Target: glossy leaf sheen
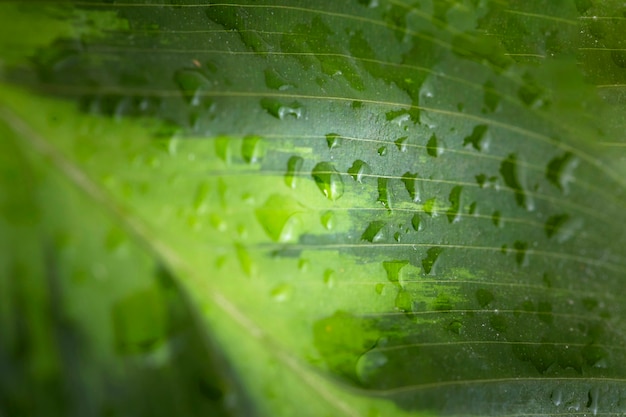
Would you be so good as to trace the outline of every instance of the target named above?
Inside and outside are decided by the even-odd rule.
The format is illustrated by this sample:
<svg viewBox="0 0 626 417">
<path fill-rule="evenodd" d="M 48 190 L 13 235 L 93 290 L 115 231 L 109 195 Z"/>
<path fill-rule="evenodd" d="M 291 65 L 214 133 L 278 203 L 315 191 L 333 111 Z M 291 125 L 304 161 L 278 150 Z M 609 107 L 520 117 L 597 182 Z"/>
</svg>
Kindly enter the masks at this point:
<svg viewBox="0 0 626 417">
<path fill-rule="evenodd" d="M 5 396 L 15 413 L 37 415 L 37 409 L 24 409 L 22 386 L 35 380 L 37 393 L 45 392 L 46 375 L 96 391 L 107 363 L 123 364 L 131 356 L 139 370 L 175 367 L 184 350 L 208 349 L 210 360 L 194 357 L 218 383 L 187 394 L 222 414 L 374 416 L 379 415 L 620 415 L 626 412 L 626 332 L 622 291 L 626 262 L 624 129 L 626 67 L 622 54 L 626 31 L 623 2 L 610 0 L 508 1 L 393 1 L 129 1 L 93 1 L 39 4 L 0 3 L 17 34 L 30 31 L 21 21 L 38 18 L 51 36 L 31 35 L 21 38 L 0 32 L 0 54 L 8 56 L 0 74 L 0 128 L 9 140 L 1 146 L 28 162 L 3 161 L 2 227 L 18 249 L 2 254 L 3 275 L 21 277 L 16 300 L 0 313 L 4 324 L 19 330 L 21 309 L 29 310 L 33 343 L 63 344 L 83 331 L 98 348 L 77 347 L 84 355 L 103 358 L 78 377 L 65 367 L 63 348 L 33 350 L 27 358 L 41 364 L 11 370 L 21 378 Z M 132 398 L 114 403 L 112 392 L 66 401 L 75 409 L 82 407 L 95 415 L 134 407 Z M 55 294 L 49 283 L 61 279 L 62 307 L 80 330 L 65 329 L 42 312 Z M 200 314 L 208 345 L 188 337 L 180 348 L 174 322 L 194 323 L 190 311 Z M 15 362 L 22 332 L 14 330 L 2 338 L 1 364 Z M 93 323 L 81 316 L 80 297 L 99 299 Z M 195 379 L 186 373 L 162 376 L 165 385 Z M 142 284 L 122 290 L 119 283 L 133 276 Z M 20 184 L 26 180 L 41 184 L 27 192 Z M 65 206 L 77 214 L 67 218 L 58 214 Z M 187 399 L 179 399 L 168 410 L 179 411 Z M 16 279 L 2 279 L 4 288 L 14 288 Z M 98 284 L 99 269 L 111 285 Z M 166 271 L 168 285 L 153 270 Z M 145 267 L 132 266 L 138 256 Z"/>
</svg>

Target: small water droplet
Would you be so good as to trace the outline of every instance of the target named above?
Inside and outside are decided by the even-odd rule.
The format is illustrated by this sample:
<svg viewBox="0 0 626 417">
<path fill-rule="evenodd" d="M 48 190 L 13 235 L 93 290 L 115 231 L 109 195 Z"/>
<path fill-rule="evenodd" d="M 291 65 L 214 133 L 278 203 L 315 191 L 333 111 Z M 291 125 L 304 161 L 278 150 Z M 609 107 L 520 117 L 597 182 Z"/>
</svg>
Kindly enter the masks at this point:
<svg viewBox="0 0 626 417">
<path fill-rule="evenodd" d="M 307 259 L 299 259 L 298 264 L 298 269 L 302 272 L 307 272 L 310 266 L 310 261 Z"/>
<path fill-rule="evenodd" d="M 348 169 L 348 173 L 352 176 L 355 181 L 362 183 L 365 176 L 371 175 L 371 170 L 368 164 L 361 160 L 355 160 L 350 169 Z"/>
<path fill-rule="evenodd" d="M 413 228 L 415 231 L 419 231 L 422 229 L 421 216 L 417 213 L 416 213 L 412 216 L 411 220 L 411 224 Z"/>
<path fill-rule="evenodd" d="M 449 223 L 454 223 L 458 222 L 461 218 L 461 214 L 462 198 L 461 199 L 462 186 L 454 186 L 449 195 L 450 206 L 446 213 Z"/>
<path fill-rule="evenodd" d="M 400 285 L 400 271 L 410 262 L 407 260 L 394 260 L 392 261 L 383 261 L 382 265 L 387 274 L 387 279 L 392 283 L 396 285 Z"/>
<path fill-rule="evenodd" d="M 410 197 L 413 202 L 419 202 L 421 199 L 421 188 L 422 182 L 421 182 L 417 173 L 412 173 L 407 171 L 403 175 L 401 179 Z"/>
<path fill-rule="evenodd" d="M 463 333 L 463 329 L 464 327 L 463 322 L 459 320 L 452 320 L 448 325 L 448 330 L 453 333 L 458 334 L 458 335 Z"/>
<path fill-rule="evenodd" d="M 179 70 L 174 74 L 174 79 L 186 101 L 192 106 L 202 106 L 209 109 L 213 104 L 211 99 L 206 96 L 206 92 L 211 90 L 212 83 L 201 72 L 200 70 Z"/>
<path fill-rule="evenodd" d="M 257 136 L 248 136 L 243 139 L 241 151 L 242 156 L 245 162 L 250 164 L 257 163 L 261 162 L 266 152 L 263 140 Z"/>
<path fill-rule="evenodd" d="M 494 112 L 498 109 L 500 102 L 500 94 L 497 90 L 494 83 L 492 81 L 488 81 L 483 86 L 485 111 Z"/>
<path fill-rule="evenodd" d="M 493 224 L 497 227 L 502 227 L 503 224 L 500 211 L 494 211 L 491 217 L 492 219 Z"/>
<path fill-rule="evenodd" d="M 476 298 L 481 308 L 484 308 L 491 303 L 494 299 L 495 298 L 492 292 L 488 290 L 484 289 L 478 289 L 475 294 L 476 294 Z"/>
<path fill-rule="evenodd" d="M 236 242 L 235 247 L 236 253 L 240 266 L 245 274 L 249 277 L 256 275 L 256 266 L 253 261 L 247 249 L 242 245 Z"/>
<path fill-rule="evenodd" d="M 397 310 L 404 312 L 413 312 L 413 298 L 409 292 L 403 289 L 397 292 L 396 298 L 394 304 Z"/>
<path fill-rule="evenodd" d="M 578 165 L 578 159 L 573 156 L 570 152 L 567 152 L 560 157 L 553 158 L 548 164 L 546 172 L 546 176 L 549 181 L 565 194 L 569 193 L 569 183 L 575 180 L 573 173 Z"/>
<path fill-rule="evenodd" d="M 378 177 L 378 197 L 377 201 L 381 202 L 384 207 L 391 210 L 391 204 L 392 204 L 390 191 L 388 187 L 388 178 L 382 177 Z"/>
<path fill-rule="evenodd" d="M 425 213 L 432 217 L 436 217 L 438 215 L 437 208 L 437 203 L 436 198 L 432 198 L 426 201 L 425 201 L 423 205 L 423 209 Z"/>
<path fill-rule="evenodd" d="M 400 152 L 406 152 L 407 148 L 407 143 L 408 137 L 404 136 L 406 137 L 401 137 L 397 139 L 394 143 L 395 143 L 397 147 Z"/>
<path fill-rule="evenodd" d="M 387 147 L 385 146 L 380 146 L 377 151 L 380 156 L 385 156 L 387 153 Z"/>
<path fill-rule="evenodd" d="M 291 156 L 287 163 L 287 170 L 284 179 L 287 186 L 291 188 L 296 188 L 297 179 L 299 175 L 301 169 L 304 162 L 303 158 L 299 156 Z"/>
<path fill-rule="evenodd" d="M 430 274 L 433 270 L 438 259 L 443 250 L 443 247 L 432 247 L 427 250 L 426 257 L 422 259 L 422 266 L 426 274 Z"/>
<path fill-rule="evenodd" d="M 296 101 L 292 102 L 288 104 L 283 104 L 280 100 L 272 99 L 265 98 L 261 100 L 261 107 L 265 110 L 271 115 L 281 120 L 283 120 L 290 116 L 296 119 L 301 119 L 303 112 L 301 104 Z"/>
<path fill-rule="evenodd" d="M 379 283 L 375 285 L 375 290 L 377 294 L 382 295 L 383 291 L 384 291 L 385 285 L 381 283 Z"/>
<path fill-rule="evenodd" d="M 520 240 L 516 241 L 515 241 L 513 246 L 516 253 L 515 254 L 515 258 L 517 263 L 521 266 L 525 266 L 527 263 L 527 254 L 528 246 L 529 246 L 527 242 L 519 241 Z"/>
<path fill-rule="evenodd" d="M 335 133 L 330 133 L 326 135 L 326 140 L 328 148 L 332 150 L 333 149 L 340 146 L 342 139 L 340 135 Z"/>
<path fill-rule="evenodd" d="M 209 182 L 203 181 L 197 187 L 195 196 L 193 206 L 195 210 L 199 215 L 205 212 L 208 206 L 207 205 L 208 196 L 210 191 L 210 187 Z"/>
<path fill-rule="evenodd" d="M 328 230 L 332 230 L 334 226 L 335 222 L 335 215 L 333 211 L 325 211 L 321 216 L 320 220 L 323 227 Z"/>
<path fill-rule="evenodd" d="M 464 138 L 463 146 L 471 145 L 474 149 L 480 151 L 484 151 L 488 150 L 490 143 L 491 138 L 488 132 L 488 125 L 476 125 L 471 134 Z"/>
<path fill-rule="evenodd" d="M 227 230 L 227 224 L 225 220 L 222 217 L 215 213 L 211 213 L 209 217 L 209 221 L 212 227 L 216 230 L 220 232 L 223 232 Z"/>
<path fill-rule="evenodd" d="M 366 229 L 361 236 L 361 240 L 365 240 L 374 243 L 383 240 L 385 236 L 383 228 L 384 228 L 385 224 L 383 221 L 377 220 L 369 223 Z"/>
<path fill-rule="evenodd" d="M 290 284 L 283 283 L 275 287 L 271 290 L 270 295 L 274 301 L 281 302 L 287 301 L 291 297 L 293 290 Z"/>
<path fill-rule="evenodd" d="M 336 275 L 334 270 L 330 269 L 326 269 L 324 272 L 324 276 L 323 280 L 325 285 L 329 288 L 333 288 L 335 284 L 336 279 Z"/>
<path fill-rule="evenodd" d="M 344 189 L 344 183 L 341 175 L 334 167 L 332 163 L 328 162 L 319 162 L 313 169 L 311 174 L 322 194 L 331 200 L 337 200 L 343 195 Z"/>
<path fill-rule="evenodd" d="M 290 83 L 281 75 L 273 68 L 265 69 L 264 76 L 265 74 L 265 83 L 268 88 L 276 90 L 283 91 L 294 87 L 294 85 Z"/>
<path fill-rule="evenodd" d="M 231 146 L 231 139 L 224 136 L 220 136 L 214 139 L 215 151 L 216 154 L 220 159 L 228 164 L 231 162 L 232 155 Z"/>
</svg>

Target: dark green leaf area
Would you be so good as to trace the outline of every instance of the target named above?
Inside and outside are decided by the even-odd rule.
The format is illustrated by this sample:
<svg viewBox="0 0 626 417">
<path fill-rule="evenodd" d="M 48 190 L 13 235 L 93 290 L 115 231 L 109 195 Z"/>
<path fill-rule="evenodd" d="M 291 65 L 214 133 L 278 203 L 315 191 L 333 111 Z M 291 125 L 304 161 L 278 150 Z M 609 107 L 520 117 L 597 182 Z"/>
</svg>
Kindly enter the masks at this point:
<svg viewBox="0 0 626 417">
<path fill-rule="evenodd" d="M 317 322 L 314 328 L 315 344 L 332 373 L 371 395 L 394 399 L 406 408 L 426 410 L 431 409 L 447 414 L 492 415 L 526 412 L 558 413 L 577 402 L 587 408 L 587 392 L 598 401 L 594 407 L 605 412 L 621 410 L 618 400 L 623 393 L 623 384 L 618 381 L 625 370 L 621 358 L 623 354 L 623 337 L 615 333 L 605 320 L 607 312 L 601 309 L 588 310 L 589 301 L 564 299 L 554 303 L 547 287 L 516 297 L 514 289 L 441 281 L 434 283 L 405 280 L 395 282 L 397 311 L 385 314 L 358 316 L 340 312 Z M 506 406 L 492 403 L 487 411 L 484 402 L 502 396 L 503 390 L 508 390 Z M 387 264 L 388 273 L 397 274 L 403 263 Z M 562 388 L 572 391 L 567 400 L 555 400 Z M 594 379 L 598 382 L 578 383 L 573 381 L 583 376 Z M 475 297 L 466 300 L 465 294 L 475 293 Z M 481 392 L 481 399 L 474 398 L 476 392 Z"/>
</svg>

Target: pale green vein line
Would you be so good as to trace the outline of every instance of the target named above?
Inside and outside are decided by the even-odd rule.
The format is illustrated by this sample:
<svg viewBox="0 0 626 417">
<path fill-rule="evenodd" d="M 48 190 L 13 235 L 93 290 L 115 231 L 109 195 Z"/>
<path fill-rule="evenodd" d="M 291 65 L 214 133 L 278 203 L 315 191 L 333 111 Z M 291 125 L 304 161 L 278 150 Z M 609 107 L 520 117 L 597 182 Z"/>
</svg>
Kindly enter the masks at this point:
<svg viewBox="0 0 626 417">
<path fill-rule="evenodd" d="M 626 51 L 626 48 L 616 48 L 596 47 L 580 47 L 582 48 L 578 48 L 578 50 L 583 51 L 618 51 L 623 52 L 621 51 Z"/>
<path fill-rule="evenodd" d="M 511 9 L 506 9 L 508 10 L 504 10 L 505 13 L 534 18 L 568 24 L 569 25 L 574 25 L 574 26 L 578 25 L 578 21 L 558 17 L 556 16 L 544 15 L 535 13 L 525 12 L 520 11 Z"/>
<path fill-rule="evenodd" d="M 520 346 L 550 346 L 573 347 L 582 347 L 582 348 L 590 346 L 612 350 L 626 351 L 626 347 L 618 345 L 593 344 L 587 343 L 552 342 L 537 342 L 515 341 L 499 341 L 493 340 L 489 341 L 481 340 L 472 340 L 468 341 L 434 342 L 416 343 L 377 347 L 371 350 L 384 352 L 388 351 L 401 350 L 413 348 L 426 348 L 435 347 L 439 348 L 444 347 L 456 347 L 466 345 L 474 346 L 487 345 Z"/>
<path fill-rule="evenodd" d="M 455 244 L 419 243 L 377 243 L 373 244 L 354 243 L 350 244 L 327 244 L 323 245 L 324 250 L 343 249 L 366 249 L 379 250 L 382 248 L 431 248 L 435 247 L 445 249 L 454 249 L 489 252 L 502 252 L 502 247 L 497 247 Z M 525 256 L 536 256 L 577 262 L 582 264 L 591 265 L 617 272 L 626 273 L 626 266 L 621 264 L 582 257 L 582 256 L 559 252 L 543 251 L 531 249 L 523 250 L 509 248 L 506 252 L 516 254 L 525 254 Z M 308 249 L 322 247 L 318 245 L 294 244 L 287 246 L 291 249 Z"/>
<path fill-rule="evenodd" d="M 269 97 L 276 98 L 310 100 L 346 102 L 360 101 L 364 103 L 388 107 L 399 107 L 420 110 L 468 120 L 501 128 L 553 146 L 576 155 L 622 186 L 626 187 L 626 178 L 611 169 L 601 161 L 581 151 L 577 148 L 555 140 L 546 135 L 511 124 L 493 120 L 485 117 L 453 111 L 415 105 L 406 103 L 369 99 L 335 96 L 323 96 L 299 94 L 221 91 L 203 91 L 197 95 L 208 97 L 219 97 L 234 98 L 238 97 L 259 98 Z M 97 92 L 107 94 L 114 94 L 125 95 L 129 93 L 159 96 L 178 96 L 182 93 L 177 90 L 156 90 L 133 88 L 107 87 L 91 88 L 55 85 L 42 85 L 42 88 L 52 89 L 58 92 L 86 94 Z"/>
<path fill-rule="evenodd" d="M 379 317 L 383 316 L 388 317 L 411 315 L 409 316 L 425 316 L 453 314 L 487 314 L 520 315 L 535 316 L 558 317 L 569 319 L 576 319 L 582 321 L 604 321 L 604 318 L 595 316 L 593 318 L 586 315 L 567 313 L 562 313 L 550 311 L 546 312 L 536 311 L 518 310 L 512 309 L 508 310 L 502 309 L 487 310 L 473 309 L 443 309 L 439 310 L 413 311 L 406 312 L 402 311 L 370 313 L 362 314 L 365 317 Z"/>
<path fill-rule="evenodd" d="M 363 390 L 364 392 L 377 394 L 383 396 L 389 396 L 403 393 L 435 389 L 456 386 L 467 386 L 483 384 L 520 383 L 563 382 L 579 382 L 582 378 L 572 377 L 508 377 L 504 378 L 479 379 L 471 380 L 461 380 L 434 382 L 404 386 L 395 388 L 374 390 L 373 389 Z M 585 377 L 584 382 L 602 382 L 609 383 L 626 384 L 626 378 L 594 377 Z"/>
</svg>

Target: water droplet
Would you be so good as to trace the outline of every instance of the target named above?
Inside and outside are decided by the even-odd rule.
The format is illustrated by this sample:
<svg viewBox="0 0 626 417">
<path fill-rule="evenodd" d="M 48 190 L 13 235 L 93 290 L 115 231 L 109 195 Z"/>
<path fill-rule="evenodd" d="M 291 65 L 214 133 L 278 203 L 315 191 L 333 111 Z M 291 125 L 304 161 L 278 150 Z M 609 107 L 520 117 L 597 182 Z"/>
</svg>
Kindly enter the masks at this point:
<svg viewBox="0 0 626 417">
<path fill-rule="evenodd" d="M 488 132 L 488 125 L 476 125 L 470 135 L 464 138 L 463 146 L 471 145 L 475 149 L 479 151 L 484 151 L 488 150 L 491 138 Z"/>
<path fill-rule="evenodd" d="M 319 162 L 313 169 L 311 174 L 322 194 L 332 201 L 337 200 L 343 195 L 344 189 L 344 183 L 341 175 L 334 167 L 332 163 L 328 162 Z"/>
<path fill-rule="evenodd" d="M 416 231 L 420 231 L 422 228 L 421 220 L 421 216 L 417 213 L 416 213 L 412 216 L 411 220 L 411 224 L 414 230 Z"/>
<path fill-rule="evenodd" d="M 301 169 L 304 162 L 303 158 L 299 156 L 291 156 L 287 163 L 287 170 L 284 179 L 287 186 L 291 188 L 296 188 L 296 181 Z"/>
<path fill-rule="evenodd" d="M 494 331 L 501 333 L 506 333 L 508 329 L 508 325 L 506 317 L 496 312 L 497 313 L 491 314 L 489 320 L 489 324 Z"/>
<path fill-rule="evenodd" d="M 494 211 L 491 217 L 492 219 L 493 224 L 497 227 L 502 227 L 503 224 L 500 211 Z"/>
<path fill-rule="evenodd" d="M 331 269 L 326 269 L 324 272 L 324 276 L 323 280 L 325 285 L 329 288 L 333 288 L 335 284 L 336 279 L 335 275 L 336 276 L 335 272 Z"/>
<path fill-rule="evenodd" d="M 320 220 L 322 225 L 325 229 L 330 230 L 334 227 L 335 221 L 335 216 L 334 212 L 330 211 L 326 211 L 326 212 L 322 214 Z"/>
<path fill-rule="evenodd" d="M 501 163 L 500 172 L 507 186 L 514 190 L 515 194 L 515 200 L 518 205 L 529 211 L 534 210 L 534 202 L 532 198 L 525 190 L 525 186 L 526 182 L 525 173 L 522 169 L 523 164 L 519 163 L 516 154 L 511 154 Z"/>
<path fill-rule="evenodd" d="M 220 136 L 214 139 L 215 149 L 215 153 L 220 159 L 228 164 L 231 162 L 232 154 L 230 144 L 231 146 L 231 138 Z"/>
<path fill-rule="evenodd" d="M 433 270 L 438 259 L 443 249 L 442 247 L 432 247 L 427 250 L 426 257 L 422 259 L 422 266 L 426 274 L 430 274 Z"/>
<path fill-rule="evenodd" d="M 382 177 L 378 177 L 378 197 L 377 201 L 381 202 L 384 207 L 391 210 L 391 196 L 390 191 L 388 187 L 388 178 Z"/>
<path fill-rule="evenodd" d="M 410 197 L 413 202 L 419 202 L 421 199 L 421 186 L 422 182 L 420 181 L 417 173 L 412 173 L 407 171 L 402 176 L 401 180 L 404 184 L 407 191 Z"/>
<path fill-rule="evenodd" d="M 310 261 L 306 259 L 299 259 L 298 264 L 298 268 L 301 272 L 305 272 L 309 269 L 310 265 Z"/>
<path fill-rule="evenodd" d="M 484 308 L 491 303 L 494 299 L 495 298 L 492 292 L 488 290 L 484 289 L 478 289 L 476 292 L 476 298 L 481 308 Z"/>
<path fill-rule="evenodd" d="M 517 263 L 521 266 L 525 266 L 527 263 L 527 257 L 528 243 L 526 242 L 521 241 L 517 240 L 519 241 L 515 241 L 513 247 L 515 251 L 515 258 Z"/>
<path fill-rule="evenodd" d="M 249 164 L 261 162 L 266 152 L 263 140 L 257 136 L 248 136 L 243 139 L 241 151 L 242 156 L 245 162 L 249 163 Z"/>
<path fill-rule="evenodd" d="M 400 285 L 400 273 L 401 269 L 405 267 L 409 262 L 408 260 L 395 260 L 391 261 L 383 261 L 382 265 L 385 270 L 387 274 L 387 279 L 392 283 L 396 285 Z"/>
<path fill-rule="evenodd" d="M 212 227 L 216 230 L 220 232 L 223 232 L 227 230 L 227 224 L 225 220 L 222 217 L 215 213 L 211 213 L 209 217 L 209 221 Z"/>
<path fill-rule="evenodd" d="M 381 283 L 377 283 L 375 287 L 375 290 L 377 294 L 382 295 L 382 294 L 384 290 L 385 285 Z"/>
<path fill-rule="evenodd" d="M 293 291 L 291 285 L 284 283 L 275 287 L 271 290 L 270 295 L 274 301 L 280 302 L 284 302 L 290 298 Z"/>
<path fill-rule="evenodd" d="M 560 157 L 553 158 L 548 164 L 546 174 L 547 179 L 566 195 L 569 191 L 569 183 L 575 180 L 573 173 L 578 164 L 578 159 L 573 156 L 570 152 L 567 152 Z"/>
<path fill-rule="evenodd" d="M 303 207 L 295 200 L 291 197 L 277 194 L 273 194 L 267 200 L 264 205 L 255 210 L 256 217 L 259 222 L 269 237 L 273 240 L 279 242 L 284 242 L 292 240 L 296 237 L 296 230 L 299 226 L 299 222 L 295 215 L 303 211 Z"/>
<path fill-rule="evenodd" d="M 404 136 L 406 137 L 401 137 L 397 139 L 394 143 L 395 143 L 397 147 L 400 152 L 406 152 L 407 148 L 407 143 L 408 137 Z"/>
<path fill-rule="evenodd" d="M 335 133 L 330 133 L 326 135 L 326 140 L 328 148 L 332 150 L 333 149 L 340 146 L 342 139 L 340 135 Z"/>
<path fill-rule="evenodd" d="M 461 320 L 452 320 L 448 325 L 448 330 L 456 334 L 462 334 L 464 326 Z"/>
<path fill-rule="evenodd" d="M 473 215 L 477 213 L 477 201 L 476 203 L 475 201 L 471 203 L 469 207 L 468 212 L 471 215 Z"/>
<path fill-rule="evenodd" d="M 197 187 L 193 205 L 194 208 L 199 215 L 206 211 L 207 207 L 207 201 L 210 190 L 210 186 L 208 182 L 203 181 Z"/>
<path fill-rule="evenodd" d="M 240 266 L 245 274 L 249 277 L 256 275 L 256 266 L 253 261 L 247 249 L 242 245 L 236 242 L 235 247 L 236 253 Z"/>
<path fill-rule="evenodd" d="M 387 147 L 385 146 L 380 146 L 377 151 L 380 156 L 385 156 L 387 153 Z"/>
<path fill-rule="evenodd" d="M 302 106 L 296 101 L 293 102 L 287 105 L 275 99 L 265 98 L 261 100 L 261 107 L 265 110 L 271 115 L 281 120 L 283 120 L 290 116 L 294 117 L 296 119 L 300 119 L 302 116 Z"/>
<path fill-rule="evenodd" d="M 397 294 L 394 304 L 397 310 L 404 312 L 413 312 L 413 299 L 411 295 L 407 290 L 401 289 Z"/>
<path fill-rule="evenodd" d="M 430 138 L 428 142 L 426 147 L 428 155 L 433 156 L 431 157 L 436 157 L 440 156 L 443 152 L 443 148 L 439 145 L 437 136 L 434 133 Z"/>
<path fill-rule="evenodd" d="M 212 83 L 198 70 L 178 70 L 174 76 L 174 80 L 179 87 L 183 96 L 188 103 L 193 106 L 199 106 L 201 105 L 206 108 L 210 108 L 212 105 L 212 100 L 205 93 L 211 89 Z"/>
<path fill-rule="evenodd" d="M 437 211 L 437 205 L 436 198 L 432 198 L 424 202 L 423 207 L 424 212 L 430 216 L 433 217 L 437 216 L 438 212 Z"/>
<path fill-rule="evenodd" d="M 361 383 L 365 386 L 370 386 L 376 382 L 377 376 L 381 369 L 388 361 L 387 356 L 382 351 L 374 349 L 371 350 L 360 356 L 357 362 L 355 372 Z"/>
<path fill-rule="evenodd" d="M 273 68 L 265 69 L 264 75 L 265 73 L 265 83 L 268 88 L 276 90 L 283 91 L 294 87 L 294 85 L 290 83 Z"/>
<path fill-rule="evenodd" d="M 371 175 L 371 170 L 368 164 L 361 160 L 356 160 L 348 170 L 348 174 L 352 176 L 355 181 L 362 183 L 365 176 Z"/>
<path fill-rule="evenodd" d="M 611 51 L 611 58 L 615 64 L 621 68 L 626 68 L 626 52 L 623 50 L 615 50 Z"/>
<path fill-rule="evenodd" d="M 449 195 L 450 206 L 446 213 L 449 223 L 454 223 L 458 222 L 461 218 L 461 214 L 460 212 L 462 204 L 461 198 L 462 186 L 454 186 Z"/>
<path fill-rule="evenodd" d="M 488 81 L 483 85 L 484 97 L 484 101 L 485 111 L 493 112 L 497 110 L 499 106 L 500 102 L 500 94 L 497 90 L 494 83 L 492 81 Z"/>
<path fill-rule="evenodd" d="M 384 221 L 377 220 L 369 223 L 369 224 L 364 232 L 361 237 L 361 240 L 365 240 L 374 243 L 383 240 L 385 236 L 383 228 L 385 225 Z"/>
<path fill-rule="evenodd" d="M 400 127 L 405 123 L 409 122 L 411 119 L 411 114 L 406 110 L 398 110 L 394 111 L 390 111 L 386 113 L 386 120 L 390 122 L 395 124 Z"/>
</svg>

